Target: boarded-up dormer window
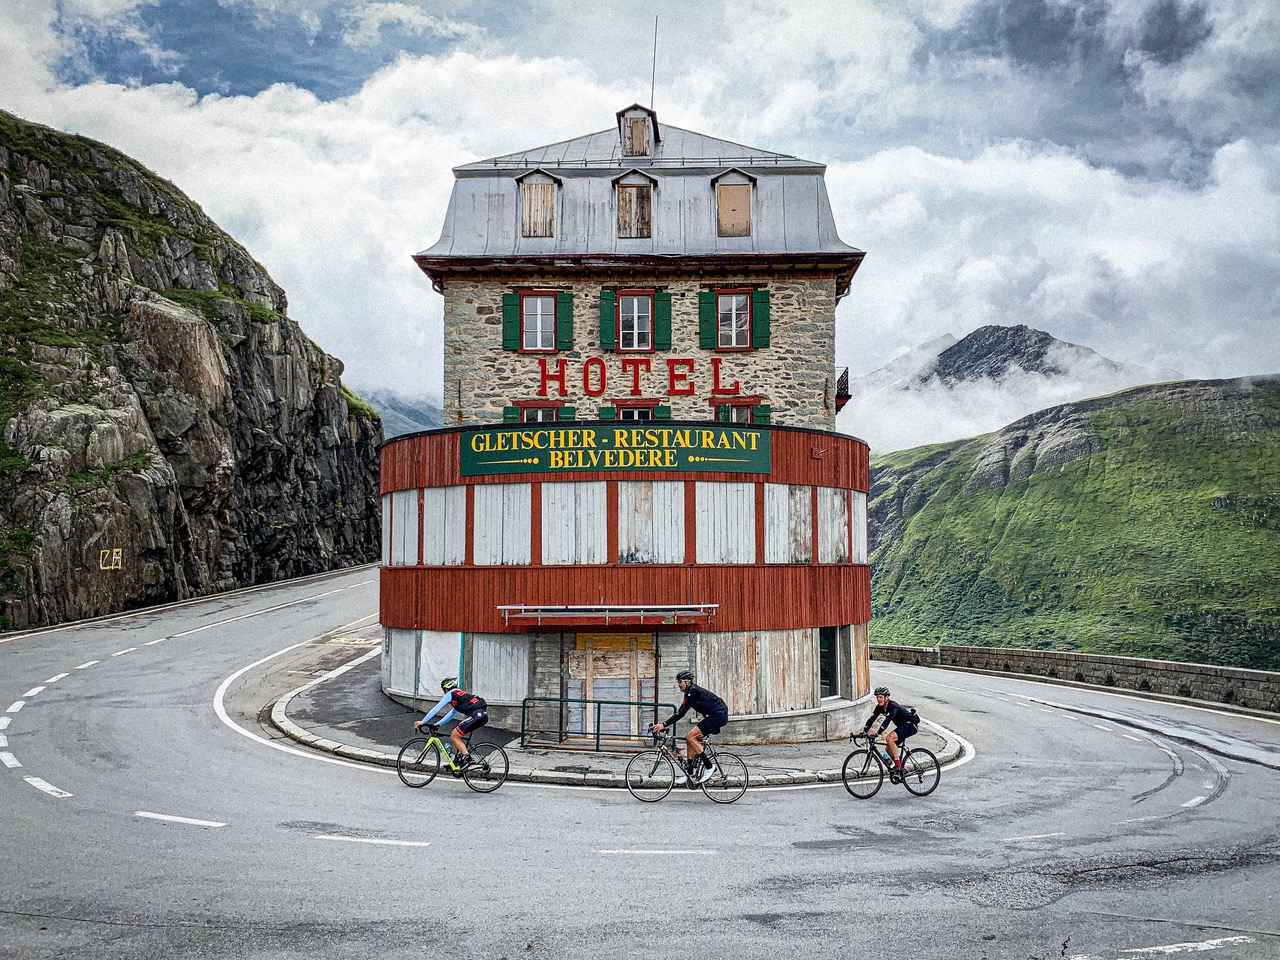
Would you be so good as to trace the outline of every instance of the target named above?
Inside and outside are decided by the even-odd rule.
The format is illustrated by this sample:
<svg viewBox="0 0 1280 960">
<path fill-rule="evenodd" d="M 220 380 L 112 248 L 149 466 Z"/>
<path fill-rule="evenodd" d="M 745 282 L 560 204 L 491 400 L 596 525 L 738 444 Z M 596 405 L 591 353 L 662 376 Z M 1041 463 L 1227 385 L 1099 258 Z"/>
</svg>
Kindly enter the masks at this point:
<svg viewBox="0 0 1280 960">
<path fill-rule="evenodd" d="M 553 237 L 554 232 L 555 184 L 551 177 L 540 174 L 532 174 L 521 181 L 521 231 L 523 237 Z"/>
<path fill-rule="evenodd" d="M 618 233 L 619 238 L 647 238 L 652 236 L 652 185 L 648 183 L 638 184 L 619 183 L 617 187 Z"/>
<path fill-rule="evenodd" d="M 646 116 L 624 117 L 623 126 L 624 137 L 623 144 L 623 151 L 625 156 L 649 156 L 649 120 Z"/>
<path fill-rule="evenodd" d="M 747 237 L 751 235 L 751 184 L 746 183 L 719 182 L 716 187 L 717 207 L 717 236 L 722 237 Z"/>
</svg>

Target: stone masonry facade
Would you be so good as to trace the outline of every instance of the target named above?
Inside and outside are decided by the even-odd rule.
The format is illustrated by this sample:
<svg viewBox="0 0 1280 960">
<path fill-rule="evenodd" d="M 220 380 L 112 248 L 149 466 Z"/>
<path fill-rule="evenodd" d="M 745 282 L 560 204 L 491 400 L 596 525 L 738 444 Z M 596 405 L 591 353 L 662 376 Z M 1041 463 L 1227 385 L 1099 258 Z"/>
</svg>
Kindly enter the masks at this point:
<svg viewBox="0 0 1280 960">
<path fill-rule="evenodd" d="M 620 399 L 650 399 L 671 407 L 671 420 L 714 420 L 713 402 L 733 402 L 734 395 L 713 396 L 713 356 L 720 359 L 719 385 L 726 390 L 738 383 L 738 397 L 754 397 L 771 406 L 772 424 L 835 430 L 835 313 L 837 294 L 835 277 L 778 278 L 743 275 L 690 279 L 632 279 L 624 286 L 614 282 L 569 282 L 552 275 L 538 275 L 515 282 L 448 280 L 444 283 L 444 427 L 502 422 L 504 408 L 525 401 L 559 402 L 577 409 L 576 420 L 596 420 L 599 408 Z M 664 290 L 672 295 L 672 348 L 649 352 L 607 351 L 600 348 L 599 296 L 602 290 Z M 703 290 L 736 287 L 764 288 L 769 290 L 771 322 L 770 346 L 748 350 L 707 350 L 699 345 L 698 292 Z M 502 349 L 502 295 L 520 290 L 573 293 L 573 348 L 552 353 L 525 353 Z M 695 388 L 691 394 L 669 396 L 668 359 L 693 359 L 694 365 L 680 385 Z M 584 386 L 584 362 L 593 356 L 605 360 L 605 389 L 595 397 Z M 641 395 L 633 395 L 635 371 L 622 369 L 621 361 L 629 356 L 650 359 L 650 370 L 640 373 Z M 542 396 L 542 358 L 551 374 L 558 373 L 560 359 L 565 361 L 564 393 L 554 381 Z M 592 364 L 590 388 L 599 389 L 599 364 Z"/>
</svg>

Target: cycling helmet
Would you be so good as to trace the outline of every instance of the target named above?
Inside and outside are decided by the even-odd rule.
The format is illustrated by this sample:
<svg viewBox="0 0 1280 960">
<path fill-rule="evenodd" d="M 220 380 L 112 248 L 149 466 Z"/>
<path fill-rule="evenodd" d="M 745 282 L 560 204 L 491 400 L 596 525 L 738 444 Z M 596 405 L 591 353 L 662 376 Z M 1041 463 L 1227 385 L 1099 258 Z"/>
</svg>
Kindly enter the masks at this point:
<svg viewBox="0 0 1280 960">
<path fill-rule="evenodd" d="M 458 687 L 458 679 L 455 677 L 450 677 L 441 681 L 441 688 L 443 692 L 448 692 Z"/>
<path fill-rule="evenodd" d="M 874 693 L 875 696 L 890 696 L 890 689 L 886 686 L 882 686 L 875 688 Z"/>
<path fill-rule="evenodd" d="M 695 676 L 693 672 L 689 670 L 683 670 L 676 674 L 676 682 L 688 681 L 692 682 L 695 680 Z"/>
</svg>

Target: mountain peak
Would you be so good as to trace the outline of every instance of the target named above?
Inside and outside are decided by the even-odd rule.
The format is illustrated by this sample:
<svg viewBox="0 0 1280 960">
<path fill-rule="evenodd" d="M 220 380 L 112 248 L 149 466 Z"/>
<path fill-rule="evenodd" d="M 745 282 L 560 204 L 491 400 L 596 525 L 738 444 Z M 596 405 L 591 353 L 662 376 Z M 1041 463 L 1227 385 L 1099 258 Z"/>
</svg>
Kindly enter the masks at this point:
<svg viewBox="0 0 1280 960">
<path fill-rule="evenodd" d="M 1058 340 L 1046 332 L 1023 325 L 1008 326 L 988 325 L 977 329 L 938 354 L 935 366 L 917 376 L 917 383 L 933 380 L 948 386 L 981 380 L 999 381 L 1014 370 L 1046 376 L 1061 376 L 1085 358 L 1104 369 L 1119 372 L 1123 366 L 1098 355 L 1091 349 Z"/>
</svg>

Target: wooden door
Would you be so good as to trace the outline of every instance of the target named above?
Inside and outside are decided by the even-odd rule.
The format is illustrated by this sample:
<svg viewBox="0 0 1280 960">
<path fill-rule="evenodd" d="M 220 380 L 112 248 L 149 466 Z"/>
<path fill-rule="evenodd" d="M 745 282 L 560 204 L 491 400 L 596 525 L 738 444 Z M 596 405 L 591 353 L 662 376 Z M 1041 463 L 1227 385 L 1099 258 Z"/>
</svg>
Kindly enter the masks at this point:
<svg viewBox="0 0 1280 960">
<path fill-rule="evenodd" d="M 653 702 L 656 688 L 656 659 L 652 635 L 647 633 L 578 633 L 574 649 L 567 651 L 568 696 L 569 700 L 604 700 L 625 702 L 601 705 L 599 711 L 599 733 L 605 736 L 632 736 L 642 734 L 652 720 L 652 707 L 646 710 L 634 704 Z M 571 705 L 567 728 L 578 733 L 596 734 L 596 704 Z"/>
</svg>

